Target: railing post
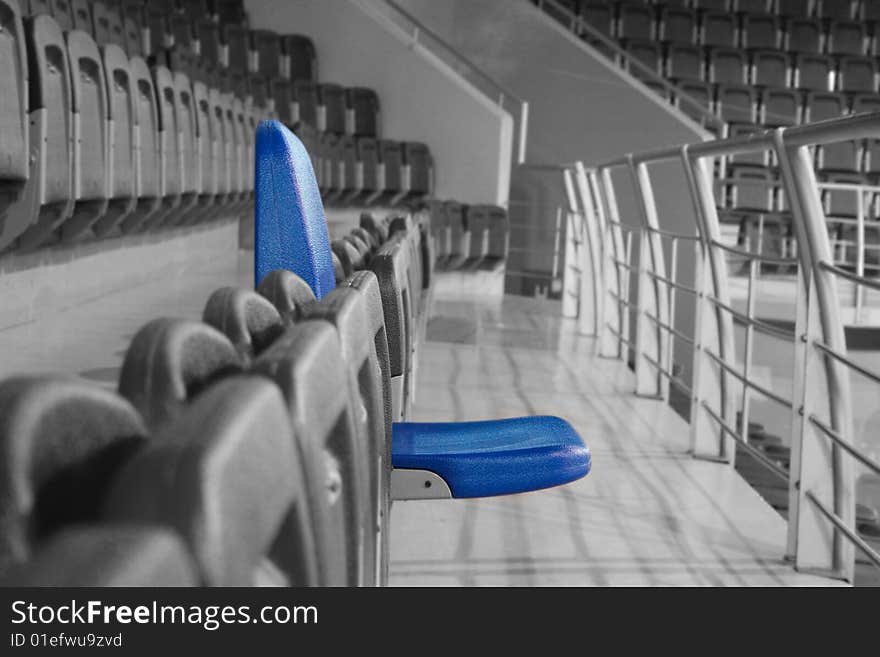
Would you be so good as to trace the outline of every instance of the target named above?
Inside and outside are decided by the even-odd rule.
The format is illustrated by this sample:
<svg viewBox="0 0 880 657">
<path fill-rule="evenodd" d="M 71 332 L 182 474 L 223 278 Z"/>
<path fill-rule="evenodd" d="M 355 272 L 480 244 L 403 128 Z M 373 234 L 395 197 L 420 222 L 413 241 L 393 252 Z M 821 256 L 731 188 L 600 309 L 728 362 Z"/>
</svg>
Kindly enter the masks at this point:
<svg viewBox="0 0 880 657">
<path fill-rule="evenodd" d="M 567 203 L 566 216 L 562 301 L 562 316 L 566 318 L 577 318 L 581 312 L 590 312 L 585 306 L 582 285 L 582 279 L 584 267 L 584 247 L 583 242 L 584 236 L 582 211 L 578 206 L 572 172 L 570 168 L 565 168 L 562 172 Z"/>
<path fill-rule="evenodd" d="M 615 261 L 626 261 L 627 250 L 620 226 L 620 219 L 614 186 L 610 169 L 601 167 L 598 174 L 606 219 L 603 237 L 603 289 L 601 290 L 603 314 L 600 319 L 599 336 L 599 356 L 611 358 L 622 358 L 622 346 L 618 338 L 612 333 L 612 329 L 622 335 L 627 335 L 625 331 L 628 324 L 625 317 L 629 314 L 617 299 L 609 298 L 612 291 L 623 299 L 629 294 L 628 278 Z"/>
<path fill-rule="evenodd" d="M 573 177 L 576 193 L 582 209 L 582 231 L 584 243 L 583 254 L 583 267 L 580 287 L 581 297 L 579 318 L 579 332 L 584 335 L 599 336 L 600 307 L 603 287 L 602 274 L 602 263 L 601 226 L 599 201 L 594 195 L 594 190 L 589 183 L 587 172 L 582 162 L 575 162 Z"/>
<path fill-rule="evenodd" d="M 733 464 L 735 453 L 734 442 L 706 411 L 704 402 L 716 403 L 721 419 L 731 427 L 735 427 L 735 406 L 732 393 L 731 377 L 705 354 L 705 349 L 713 349 L 724 362 L 733 365 L 734 356 L 733 323 L 732 317 L 712 303 L 710 295 L 729 306 L 729 292 L 726 263 L 723 254 L 714 244 L 720 239 L 720 226 L 714 194 L 711 172 L 703 158 L 691 157 L 688 145 L 682 148 L 682 160 L 698 223 L 697 227 L 700 239 L 700 252 L 695 286 L 698 292 L 694 334 L 695 340 L 693 367 L 693 396 L 691 410 L 691 450 L 695 457 L 728 462 Z"/>
<path fill-rule="evenodd" d="M 661 327 L 646 317 L 649 312 L 663 323 L 670 324 L 672 320 L 667 317 L 666 286 L 648 273 L 652 272 L 659 277 L 666 277 L 665 259 L 659 235 L 649 229 L 659 227 L 656 205 L 647 165 L 643 163 L 636 163 L 629 157 L 629 167 L 636 195 L 636 202 L 641 216 L 640 247 L 637 293 L 636 336 L 636 393 L 640 395 L 667 398 L 668 394 L 668 381 L 652 363 L 645 359 L 645 355 L 661 366 L 665 361 L 664 346 Z"/>
<path fill-rule="evenodd" d="M 853 529 L 855 524 L 854 471 L 852 461 L 809 420 L 811 416 L 828 417 L 832 428 L 847 442 L 852 442 L 853 432 L 848 372 L 837 361 L 815 348 L 818 340 L 839 353 L 847 353 L 836 285 L 821 265 L 832 262 L 825 215 L 811 158 L 806 145 L 787 145 L 784 131 L 780 129 L 773 135 L 786 193 L 791 202 L 799 249 L 806 298 L 805 331 L 795 337 L 802 342 L 803 380 L 800 403 L 795 399 L 795 414 L 802 416 L 794 424 L 800 431 L 792 437 L 792 452 L 797 454 L 797 470 L 792 466 L 791 476 L 795 505 L 790 512 L 789 543 L 798 570 L 822 573 L 853 581 L 855 548 L 845 535 L 825 519 L 808 496 L 813 496 L 834 513 L 846 527 Z"/>
</svg>

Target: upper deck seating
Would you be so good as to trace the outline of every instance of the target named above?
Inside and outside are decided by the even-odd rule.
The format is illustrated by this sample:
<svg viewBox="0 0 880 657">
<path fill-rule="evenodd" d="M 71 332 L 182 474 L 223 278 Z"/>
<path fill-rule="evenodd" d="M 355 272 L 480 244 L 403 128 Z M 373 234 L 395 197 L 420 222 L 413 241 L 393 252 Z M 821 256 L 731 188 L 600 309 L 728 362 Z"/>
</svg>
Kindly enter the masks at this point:
<svg viewBox="0 0 880 657">
<path fill-rule="evenodd" d="M 313 81 L 317 79 L 317 65 L 316 52 L 313 42 L 306 36 L 294 34 L 282 36 L 282 52 L 287 58 L 287 75 L 292 80 L 308 80 Z"/>
</svg>

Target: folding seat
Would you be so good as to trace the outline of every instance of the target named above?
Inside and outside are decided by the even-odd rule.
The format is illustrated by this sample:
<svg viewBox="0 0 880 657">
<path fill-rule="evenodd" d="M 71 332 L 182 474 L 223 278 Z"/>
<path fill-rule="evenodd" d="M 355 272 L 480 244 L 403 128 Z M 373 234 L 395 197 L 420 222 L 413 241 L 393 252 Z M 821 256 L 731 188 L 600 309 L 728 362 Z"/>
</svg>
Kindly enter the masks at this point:
<svg viewBox="0 0 880 657">
<path fill-rule="evenodd" d="M 384 170 L 381 174 L 382 178 L 380 182 L 380 171 L 382 167 L 380 159 L 380 146 L 378 140 L 368 137 L 360 137 L 355 140 L 355 151 L 359 172 L 360 192 L 357 196 L 349 197 L 349 203 L 369 205 L 380 196 L 384 188 Z"/>
<path fill-rule="evenodd" d="M 220 24 L 228 24 L 232 23 L 237 24 L 246 23 L 247 17 L 244 7 L 244 3 L 240 0 L 214 0 L 213 4 L 213 8 Z"/>
<path fill-rule="evenodd" d="M 729 13 L 711 12 L 707 12 L 702 16 L 701 35 L 701 42 L 703 46 L 733 47 L 737 47 L 738 43 L 738 37 L 737 20 L 735 15 Z"/>
<path fill-rule="evenodd" d="M 859 0 L 852 1 L 848 0 L 816 0 L 816 4 L 815 11 L 817 16 L 828 19 L 847 21 L 857 16 L 855 11 L 860 3 Z"/>
<path fill-rule="evenodd" d="M 822 53 L 822 42 L 823 28 L 820 20 L 811 18 L 792 18 L 786 22 L 785 49 L 790 52 L 807 53 Z"/>
<path fill-rule="evenodd" d="M 229 201 L 230 181 L 230 164 L 231 152 L 229 147 L 232 143 L 231 131 L 233 126 L 228 122 L 229 106 L 227 96 L 214 87 L 210 87 L 208 97 L 211 114 L 211 119 L 212 152 L 214 164 L 214 187 L 215 195 L 213 203 L 216 206 L 223 206 Z M 202 219 L 211 219 L 206 214 Z"/>
<path fill-rule="evenodd" d="M 281 36 L 270 30 L 255 30 L 250 32 L 250 46 L 256 57 L 256 71 L 268 78 L 286 77 L 282 68 Z"/>
<path fill-rule="evenodd" d="M 194 26 L 187 14 L 175 12 L 169 16 L 168 21 L 169 27 L 172 37 L 174 46 L 189 53 L 195 53 L 195 41 Z"/>
<path fill-rule="evenodd" d="M 38 222 L 21 235 L 19 246 L 25 250 L 43 244 L 55 229 L 61 228 L 62 239 L 71 239 L 81 234 L 105 212 L 108 202 L 110 167 L 110 141 L 107 102 L 107 90 L 101 55 L 95 42 L 86 32 L 71 31 L 66 34 L 67 57 L 71 70 L 70 103 L 74 142 L 72 169 L 73 201 L 69 216 L 59 221 Z"/>
<path fill-rule="evenodd" d="M 179 2 L 182 13 L 188 17 L 191 22 L 194 22 L 201 18 L 210 15 L 209 7 L 211 3 L 207 0 L 181 0 Z"/>
<path fill-rule="evenodd" d="M 363 137 L 375 138 L 379 136 L 380 118 L 380 105 L 378 95 L 373 89 L 361 87 L 353 87 L 345 90 L 347 111 L 346 118 L 346 133 L 358 138 Z"/>
<path fill-rule="evenodd" d="M 856 219 L 858 215 L 858 203 L 857 192 L 851 189 L 843 190 L 822 190 L 822 200 L 825 214 L 828 219 L 828 228 L 833 241 L 843 242 L 844 252 L 849 251 L 854 254 L 855 249 L 851 247 L 847 250 L 845 242 L 855 243 L 856 237 L 856 226 L 848 223 L 830 221 L 834 218 Z M 867 179 L 863 174 L 852 172 L 822 172 L 822 177 L 824 181 L 832 183 L 843 183 L 861 185 L 867 184 Z M 868 209 L 868 204 L 864 203 L 864 210 Z M 855 262 L 854 256 L 850 262 Z"/>
<path fill-rule="evenodd" d="M 872 93 L 877 91 L 877 68 L 874 58 L 868 57 L 841 57 L 838 61 L 838 68 L 837 83 L 839 91 Z"/>
<path fill-rule="evenodd" d="M 723 48 L 712 48 L 709 53 L 708 65 L 709 81 L 713 83 L 738 84 L 743 84 L 747 83 L 748 64 L 745 52 L 739 49 Z"/>
<path fill-rule="evenodd" d="M 357 140 L 349 135 L 344 135 L 339 138 L 341 151 L 344 186 L 341 193 L 336 200 L 343 205 L 351 203 L 352 200 L 360 197 L 363 191 L 363 163 L 358 159 Z"/>
<path fill-rule="evenodd" d="M 445 205 L 446 215 L 449 228 L 449 254 L 447 258 L 437 263 L 438 268 L 456 269 L 464 261 L 469 250 L 470 236 L 464 220 L 465 206 L 455 201 L 447 201 Z"/>
<path fill-rule="evenodd" d="M 631 58 L 640 62 L 655 74 L 662 75 L 663 56 L 661 44 L 656 41 L 638 41 L 632 40 L 627 42 L 626 47 L 626 51 Z M 629 69 L 631 74 L 637 77 L 646 77 L 638 67 L 633 66 Z"/>
<path fill-rule="evenodd" d="M 816 148 L 816 167 L 823 172 L 844 172 L 859 171 L 861 158 L 861 145 L 854 142 L 841 142 L 821 146 Z M 807 94 L 804 118 L 805 122 L 813 122 L 837 118 L 847 113 L 847 100 L 842 94 L 815 92 Z"/>
<path fill-rule="evenodd" d="M 760 122 L 768 126 L 775 127 L 795 125 L 800 123 L 800 117 L 802 101 L 800 94 L 797 90 L 782 88 L 766 88 L 761 93 L 761 101 Z"/>
<path fill-rule="evenodd" d="M 186 548 L 173 532 L 156 528 L 96 525 L 61 530 L 38 549 L 30 560 L 11 569 L 0 582 L 0 586 L 17 587 L 164 587 L 194 586 L 198 583 Z"/>
<path fill-rule="evenodd" d="M 4 249 L 26 228 L 32 217 L 30 205 L 15 212 L 13 207 L 24 188 L 29 175 L 29 143 L 30 139 L 29 112 L 37 109 L 31 97 L 29 104 L 28 86 L 35 84 L 35 73 L 28 74 L 28 52 L 26 48 L 25 29 L 22 19 L 21 9 L 17 0 L 0 0 L 0 13 L 3 17 L 3 32 L 0 36 L 0 58 L 4 63 L 0 75 L 0 84 L 4 92 L 0 95 L 0 150 L 5 154 L 0 163 L 0 250 Z"/>
<path fill-rule="evenodd" d="M 758 49 L 771 50 L 779 50 L 782 34 L 779 17 L 771 14 L 745 14 L 742 19 L 741 37 L 742 47 L 752 50 Z"/>
<path fill-rule="evenodd" d="M 492 205 L 487 207 L 489 225 L 487 238 L 486 253 L 479 268 L 487 270 L 494 270 L 503 266 L 506 261 L 509 251 L 509 240 L 510 226 L 508 213 L 504 208 Z"/>
<path fill-rule="evenodd" d="M 715 91 L 711 83 L 696 81 L 685 80 L 678 84 L 679 94 L 676 98 L 676 105 L 684 112 L 696 120 L 701 120 L 702 116 L 692 104 L 682 100 L 680 95 L 686 95 L 698 104 L 698 106 L 712 111 L 714 110 L 715 101 L 714 97 Z"/>
<path fill-rule="evenodd" d="M 119 377 L 118 390 L 138 410 L 151 431 L 163 430 L 178 417 L 197 395 L 213 382 L 242 370 L 243 364 L 240 354 L 225 335 L 205 323 L 165 318 L 150 321 L 137 331 L 127 349 Z"/>
<path fill-rule="evenodd" d="M 862 113 L 875 112 L 880 111 L 880 96 L 876 93 L 868 93 L 866 94 L 857 94 L 853 96 L 852 103 L 852 114 Z"/>
<path fill-rule="evenodd" d="M 94 38 L 94 28 L 92 18 L 92 8 L 90 0 L 71 0 L 70 6 L 73 25 L 72 29 L 84 30 Z"/>
<path fill-rule="evenodd" d="M 666 42 L 690 44 L 697 43 L 697 16 L 696 12 L 686 9 L 672 8 L 668 6 L 661 10 L 658 31 L 659 40 Z"/>
<path fill-rule="evenodd" d="M 388 225 L 387 221 L 378 220 L 370 212 L 362 212 L 359 219 L 359 226 L 371 234 L 381 247 L 389 238 Z"/>
<path fill-rule="evenodd" d="M 420 142 L 404 142 L 403 147 L 404 162 L 409 171 L 408 198 L 418 198 L 432 194 L 433 188 L 433 159 L 427 145 Z"/>
<path fill-rule="evenodd" d="M 346 106 L 345 89 L 338 84 L 318 84 L 318 129 L 338 135 L 346 133 Z"/>
<path fill-rule="evenodd" d="M 746 14 L 743 18 L 747 18 L 749 14 L 760 14 L 772 11 L 772 0 L 732 0 L 731 11 Z"/>
<path fill-rule="evenodd" d="M 581 8 L 580 15 L 588 24 L 606 36 L 610 38 L 614 37 L 614 16 L 613 7 L 610 3 L 604 2 L 587 2 Z"/>
<path fill-rule="evenodd" d="M 470 237 L 466 258 L 459 268 L 465 270 L 475 270 L 481 266 L 488 253 L 489 222 L 489 206 L 483 205 L 469 205 L 466 209 L 464 218 Z"/>
<path fill-rule="evenodd" d="M 137 178 L 138 174 L 138 155 L 137 90 L 134 85 L 128 57 L 122 49 L 114 44 L 107 44 L 102 49 L 102 54 L 105 78 L 107 82 L 107 111 L 112 147 L 109 151 L 109 183 L 108 192 L 109 202 L 101 222 L 114 226 L 134 211 L 138 202 Z M 63 225 L 63 231 L 74 237 L 87 228 L 86 224 L 77 227 L 72 219 Z M 145 135 L 146 147 L 150 147 L 151 135 Z"/>
<path fill-rule="evenodd" d="M 294 81 L 293 91 L 297 106 L 296 111 L 295 122 L 303 122 L 315 128 L 318 128 L 318 114 L 319 98 L 318 85 L 310 80 L 300 79 Z"/>
<path fill-rule="evenodd" d="M 219 127 L 216 121 L 210 97 L 210 91 L 204 83 L 198 81 L 193 84 L 193 95 L 196 120 L 196 129 L 199 158 L 199 169 L 201 176 L 201 183 L 199 188 L 198 209 L 192 213 L 186 223 L 192 223 L 198 221 L 212 209 L 218 189 L 218 182 L 217 173 L 219 169 L 217 159 L 217 146 L 219 142 Z"/>
<path fill-rule="evenodd" d="M 778 15 L 792 17 L 807 17 L 812 15 L 814 0 L 774 0 L 775 11 Z"/>
<path fill-rule="evenodd" d="M 868 22 L 880 20 L 880 1 L 876 0 L 861 0 L 855 18 L 861 17 L 861 19 Z"/>
<path fill-rule="evenodd" d="M 723 84 L 718 86 L 716 99 L 718 113 L 726 122 L 755 123 L 757 119 L 757 102 L 755 88 L 745 85 Z"/>
<path fill-rule="evenodd" d="M 276 386 L 258 376 L 220 381 L 202 393 L 158 439 L 129 461 L 116 478 L 105 509 L 106 518 L 172 528 L 183 539 L 193 557 L 202 586 L 244 586 L 267 585 L 302 586 L 320 584 L 319 561 L 316 551 L 312 501 L 306 493 L 305 481 L 310 477 L 296 442 L 305 441 L 301 434 L 292 430 L 285 404 Z"/>
<path fill-rule="evenodd" d="M 829 24 L 826 50 L 829 54 L 844 55 L 865 55 L 867 51 L 868 37 L 865 24 L 859 21 L 833 21 Z"/>
<path fill-rule="evenodd" d="M 174 0 L 151 0 L 144 5 L 145 23 L 148 38 L 146 42 L 149 54 L 154 55 L 173 45 L 173 39 L 168 24 L 168 18 L 174 11 Z"/>
<path fill-rule="evenodd" d="M 230 191 L 229 195 L 232 206 L 237 211 L 243 209 L 247 200 L 249 200 L 249 190 L 247 186 L 246 178 L 252 176 L 251 169 L 246 159 L 247 155 L 246 125 L 243 100 L 231 92 L 227 92 L 228 98 L 228 121 L 231 127 L 232 142 L 230 153 Z"/>
<path fill-rule="evenodd" d="M 287 57 L 285 65 L 289 78 L 294 81 L 301 80 L 313 81 L 318 80 L 316 52 L 313 42 L 306 36 L 294 34 L 282 36 L 282 53 Z"/>
<path fill-rule="evenodd" d="M 752 54 L 751 77 L 752 83 L 757 86 L 780 87 L 787 87 L 791 78 L 791 66 L 787 55 L 780 51 L 757 51 Z"/>
<path fill-rule="evenodd" d="M 142 175 L 147 175 L 145 188 L 140 190 L 137 210 L 126 217 L 119 224 L 121 231 L 126 234 L 158 226 L 170 212 L 178 207 L 180 202 L 180 184 L 183 173 L 180 158 L 179 121 L 174 76 L 166 66 L 155 66 L 152 70 L 152 86 L 148 87 L 142 78 L 139 83 L 141 98 L 139 102 L 139 112 L 145 112 L 144 117 L 149 122 L 144 94 L 152 88 L 155 92 L 155 128 L 157 132 L 155 138 L 158 143 L 158 180 L 154 181 L 147 171 L 142 171 Z M 142 132 L 142 149 L 145 144 L 148 149 L 143 163 L 149 164 L 156 151 L 149 151 L 150 135 L 143 132 L 143 127 L 140 123 Z M 100 235 L 107 234 L 114 226 L 114 222 L 98 222 L 96 232 Z M 152 193 L 157 193 L 158 198 L 153 198 Z"/>
<path fill-rule="evenodd" d="M 113 392 L 72 378 L 51 377 L 11 377 L 0 384 L 0 448 L 5 456 L 0 462 L 0 558 L 0 571 L 29 560 L 42 541 L 73 525 L 95 522 L 101 518 L 103 505 L 114 474 L 145 442 L 147 434 L 144 424 L 133 407 Z"/>
<path fill-rule="evenodd" d="M 63 31 L 67 32 L 74 29 L 74 19 L 71 7 L 70 0 L 50 0 L 51 13 L 56 22 Z"/>
<path fill-rule="evenodd" d="M 118 3 L 114 0 L 106 0 L 105 4 L 107 20 L 108 20 L 109 42 L 118 45 L 124 49 L 126 44 L 123 18 Z"/>
<path fill-rule="evenodd" d="M 667 50 L 666 75 L 673 80 L 704 80 L 704 61 L 702 49 L 697 45 L 671 44 Z"/>
<path fill-rule="evenodd" d="M 336 200 L 345 188 L 345 176 L 341 136 L 331 133 L 323 132 L 319 137 L 323 168 L 323 176 L 321 180 L 321 188 L 325 201 Z"/>
<path fill-rule="evenodd" d="M 225 23 L 223 27 L 223 39 L 227 53 L 227 67 L 230 72 L 244 74 L 255 72 L 253 65 L 253 59 L 250 49 L 250 41 L 248 29 L 241 24 Z"/>
<path fill-rule="evenodd" d="M 188 216 L 196 209 L 208 176 L 212 174 L 212 169 L 205 169 L 199 138 L 200 134 L 199 98 L 196 94 L 195 86 L 184 73 L 176 72 L 173 77 L 175 105 L 177 109 L 177 120 L 180 137 L 179 142 L 180 148 L 178 157 L 180 170 L 179 188 L 180 198 L 179 205 L 169 218 L 169 224 L 189 223 Z M 203 91 L 203 86 L 199 86 L 199 91 Z"/>
<path fill-rule="evenodd" d="M 380 175 L 380 181 L 382 185 L 382 195 L 375 200 L 380 204 L 393 204 L 407 192 L 408 188 L 404 188 L 403 169 L 404 165 L 402 147 L 400 142 L 382 139 L 379 143 L 379 151 L 381 160 Z"/>
<path fill-rule="evenodd" d="M 708 12 L 726 12 L 730 11 L 730 0 L 693 0 L 693 5 L 695 9 Z"/>
<path fill-rule="evenodd" d="M 221 30 L 220 25 L 216 23 L 208 17 L 203 17 L 195 23 L 195 27 L 199 49 L 198 53 L 202 61 L 213 62 L 222 67 L 225 55 L 221 43 Z"/>
<path fill-rule="evenodd" d="M 132 92 L 132 120 L 136 134 L 133 163 L 134 169 L 132 192 L 134 202 L 131 210 L 127 213 L 113 201 L 104 216 L 93 225 L 92 230 L 100 238 L 113 232 L 121 221 L 129 220 L 129 228 L 136 228 L 151 218 L 160 209 L 163 193 L 162 183 L 164 154 L 163 146 L 165 137 L 160 122 L 161 114 L 157 105 L 157 97 L 152 74 L 141 57 L 131 57 L 128 65 L 130 85 Z M 163 79 L 170 79 L 170 73 L 166 70 L 167 78 L 160 74 Z"/>
<path fill-rule="evenodd" d="M 252 98 L 254 107 L 262 109 L 265 114 L 271 114 L 275 112 L 274 104 L 274 100 L 270 94 L 269 81 L 264 77 L 257 75 L 250 75 L 248 78 L 249 94 Z"/>
<path fill-rule="evenodd" d="M 202 316 L 202 320 L 225 335 L 237 350 L 242 363 L 249 363 L 271 346 L 284 330 L 285 326 L 279 313 L 269 300 L 252 290 L 232 287 L 225 287 L 217 290 L 207 300 Z"/>
<path fill-rule="evenodd" d="M 343 279 L 350 277 L 357 271 L 363 269 L 364 263 L 361 255 L 355 245 L 346 240 L 343 239 L 339 240 L 333 240 L 331 243 L 331 252 L 338 258 L 343 270 Z"/>
<path fill-rule="evenodd" d="M 365 581 L 364 545 L 366 532 L 374 532 L 374 526 L 366 527 L 369 492 L 366 474 L 368 447 L 360 442 L 356 423 L 361 421 L 363 410 L 353 411 L 348 376 L 338 330 L 324 320 L 306 320 L 293 325 L 255 362 L 251 372 L 269 378 L 280 388 L 289 412 L 300 460 L 304 464 L 305 488 L 314 523 L 316 548 L 321 556 L 319 580 L 322 585 L 358 585 Z"/>
<path fill-rule="evenodd" d="M 793 74 L 794 86 L 800 89 L 820 91 L 829 91 L 834 87 L 835 69 L 834 60 L 826 55 L 801 53 L 795 57 L 795 66 Z"/>
<path fill-rule="evenodd" d="M 654 16 L 652 8 L 636 3 L 620 4 L 618 10 L 617 39 L 628 40 L 634 39 L 641 40 L 650 40 L 654 38 Z"/>
<path fill-rule="evenodd" d="M 283 323 L 287 327 L 303 319 L 311 306 L 316 302 L 315 296 L 310 286 L 301 278 L 292 272 L 281 269 L 270 272 L 264 276 L 257 288 L 257 292 L 271 303 L 279 313 Z"/>
</svg>

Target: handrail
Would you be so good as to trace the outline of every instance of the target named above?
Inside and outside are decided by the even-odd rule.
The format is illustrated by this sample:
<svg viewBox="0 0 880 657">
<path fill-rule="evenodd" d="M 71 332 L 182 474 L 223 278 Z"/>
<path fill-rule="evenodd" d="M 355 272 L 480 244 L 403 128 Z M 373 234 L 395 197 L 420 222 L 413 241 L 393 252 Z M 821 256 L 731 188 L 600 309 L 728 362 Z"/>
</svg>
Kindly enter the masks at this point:
<svg viewBox="0 0 880 657">
<path fill-rule="evenodd" d="M 545 6 L 550 7 L 567 19 L 569 30 L 579 37 L 585 32 L 589 35 L 591 39 L 600 43 L 617 57 L 623 68 L 631 71 L 635 68 L 641 76 L 648 79 L 651 83 L 660 86 L 680 103 L 682 102 L 700 114 L 700 122 L 704 127 L 712 129 L 719 136 L 726 132 L 726 122 L 706 108 L 701 102 L 685 92 L 639 60 L 633 57 L 614 40 L 609 38 L 589 23 L 581 15 L 575 15 L 572 11 L 555 0 L 535 0 L 538 9 L 550 15 Z"/>
<path fill-rule="evenodd" d="M 457 71 L 478 87 L 486 96 L 493 99 L 500 108 L 512 112 L 515 124 L 516 142 L 513 155 L 514 164 L 525 163 L 527 142 L 529 103 L 471 61 L 458 50 L 394 0 L 384 0 L 384 2 L 370 6 L 381 10 L 382 6 L 389 8 L 390 12 L 383 12 L 383 16 L 394 21 L 397 26 L 410 34 L 413 43 L 418 43 L 443 59 Z"/>
<path fill-rule="evenodd" d="M 848 376 L 858 373 L 867 384 L 880 385 L 880 374 L 848 354 L 836 279 L 846 279 L 856 287 L 856 322 L 864 290 L 880 291 L 880 279 L 865 275 L 873 267 L 865 262 L 867 205 L 864 195 L 879 192 L 880 187 L 855 183 L 821 183 L 816 178 L 810 148 L 828 143 L 880 137 L 880 111 L 787 128 L 767 129 L 745 136 L 696 143 L 619 156 L 597 165 L 589 174 L 603 183 L 583 192 L 593 195 L 590 203 L 607 209 L 607 216 L 598 227 L 602 265 L 594 293 L 601 330 L 597 346 L 603 355 L 635 361 L 635 393 L 668 399 L 668 381 L 676 381 L 671 350 L 690 344 L 682 338 L 693 330 L 691 395 L 691 451 L 695 457 L 734 463 L 735 453 L 728 441 L 747 450 L 789 486 L 787 554 L 798 569 L 820 572 L 853 581 L 856 549 L 865 552 L 873 563 L 880 565 L 880 554 L 860 538 L 855 526 L 855 467 L 880 475 L 879 461 L 856 443 Z M 795 236 L 775 253 L 744 249 L 723 241 L 711 161 L 718 158 L 771 150 L 779 164 L 781 177 L 773 184 L 784 192 Z M 678 225 L 675 234 L 665 228 L 651 189 L 652 165 L 676 159 L 682 164 L 694 208 L 694 271 L 678 271 L 679 246 L 689 232 Z M 791 475 L 749 442 L 748 427 L 753 393 L 788 408 L 791 431 Z M 763 267 L 795 265 L 797 270 L 794 331 L 779 329 L 756 314 L 757 281 Z M 752 373 L 755 333 L 763 331 L 794 344 L 791 399 L 756 381 Z M 827 223 L 856 224 L 857 261 L 854 273 L 838 266 Z M 828 190 L 856 192 L 858 205 L 856 220 L 838 220 L 826 216 L 820 195 Z M 629 173 L 638 213 L 622 222 L 612 174 Z M 746 266 L 747 282 L 743 307 L 731 302 L 727 270 L 731 255 Z M 684 319 L 675 315 L 675 292 L 692 288 L 697 311 Z M 744 327 L 745 335 L 735 355 L 732 324 Z M 630 271 L 638 277 L 631 288 Z"/>
</svg>

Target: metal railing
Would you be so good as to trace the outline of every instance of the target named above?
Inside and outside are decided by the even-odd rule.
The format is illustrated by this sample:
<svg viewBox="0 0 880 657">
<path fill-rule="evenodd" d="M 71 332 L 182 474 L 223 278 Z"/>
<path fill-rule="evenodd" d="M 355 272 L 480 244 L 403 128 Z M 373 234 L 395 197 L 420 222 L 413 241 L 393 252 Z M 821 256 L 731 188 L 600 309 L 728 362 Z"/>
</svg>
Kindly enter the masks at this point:
<svg viewBox="0 0 880 657">
<path fill-rule="evenodd" d="M 738 450 L 751 456 L 787 488 L 789 510 L 786 555 L 798 569 L 853 581 L 856 549 L 880 568 L 880 555 L 855 529 L 855 466 L 880 477 L 880 463 L 856 445 L 849 375 L 853 373 L 880 385 L 880 374 L 848 354 L 839 297 L 839 282 L 880 292 L 880 280 L 866 276 L 865 211 L 861 200 L 856 220 L 856 266 L 841 267 L 831 240 L 821 191 L 851 191 L 859 195 L 880 190 L 845 184 L 817 182 L 810 148 L 821 144 L 880 137 L 880 112 L 761 132 L 742 137 L 697 143 L 626 156 L 590 169 L 578 164 L 567 167 L 563 173 L 572 208 L 581 218 L 571 222 L 581 264 L 567 273 L 565 288 L 578 290 L 577 314 L 582 332 L 596 336 L 599 354 L 633 361 L 636 394 L 669 399 L 670 385 L 687 395 L 690 407 L 691 449 L 693 456 L 733 464 Z M 731 156 L 769 151 L 775 155 L 792 224 L 792 255 L 749 250 L 723 241 L 713 175 L 715 162 Z M 695 221 L 691 231 L 673 232 L 663 229 L 652 189 L 652 166 L 673 162 L 681 166 L 693 204 Z M 760 318 L 756 310 L 757 284 L 764 265 L 795 271 L 794 330 Z M 754 342 L 760 333 L 792 345 L 791 394 L 785 394 L 755 377 Z M 750 432 L 750 414 L 756 398 L 786 415 L 791 428 L 790 459 L 783 458 Z M 637 208 L 636 216 L 621 220 L 614 177 L 623 175 L 631 181 Z M 746 273 L 745 299 L 732 303 L 728 266 L 737 262 Z M 692 368 L 690 381 L 678 376 L 672 356 L 675 343 L 687 345 Z M 685 294 L 696 304 L 694 314 L 677 318 L 676 307 Z M 692 246 L 694 267 L 680 271 L 678 260 Z M 741 331 L 741 355 L 735 351 L 734 327 Z"/>
<path fill-rule="evenodd" d="M 461 75 L 501 108 L 510 113 L 514 121 L 515 144 L 513 150 L 513 165 L 525 163 L 528 131 L 529 103 L 524 100 L 479 67 L 417 18 L 393 0 L 384 0 L 377 3 L 369 3 L 367 6 L 379 14 L 409 37 L 413 45 L 419 44 Z"/>
<path fill-rule="evenodd" d="M 556 0 L 533 0 L 537 7 L 563 25 L 580 38 L 587 37 L 590 42 L 600 45 L 615 63 L 631 73 L 654 89 L 661 88 L 667 95 L 667 99 L 678 106 L 701 125 L 718 136 L 725 135 L 726 123 L 698 100 L 684 91 L 638 59 L 632 56 L 613 39 L 608 37 L 589 23 L 581 16 L 574 13 Z"/>
</svg>

